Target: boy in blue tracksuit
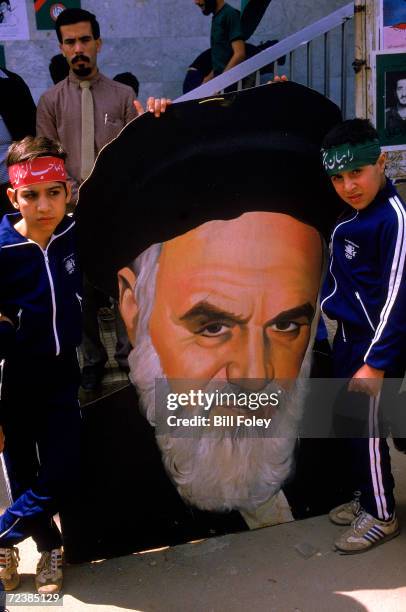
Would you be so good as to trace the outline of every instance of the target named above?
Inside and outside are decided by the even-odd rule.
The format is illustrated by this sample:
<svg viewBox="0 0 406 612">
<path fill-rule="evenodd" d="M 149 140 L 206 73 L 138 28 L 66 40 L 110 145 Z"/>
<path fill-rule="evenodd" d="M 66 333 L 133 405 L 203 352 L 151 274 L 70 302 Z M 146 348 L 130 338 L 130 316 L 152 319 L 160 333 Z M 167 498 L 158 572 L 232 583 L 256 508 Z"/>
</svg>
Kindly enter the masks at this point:
<svg viewBox="0 0 406 612">
<path fill-rule="evenodd" d="M 1 364 L 0 440 L 3 451 L 3 464 L 12 504 L 0 517 L 0 578 L 7 591 L 18 587 L 18 550 L 14 545 L 32 535 L 41 555 L 36 574 L 36 586 L 39 593 L 57 593 L 62 585 L 62 567 L 61 536 L 52 517 L 71 496 L 79 461 L 80 413 L 78 402 L 79 370 L 76 351 L 81 339 L 80 277 L 75 254 L 74 221 L 65 215 L 70 190 L 64 165 L 65 154 L 60 145 L 46 138 L 27 138 L 10 146 L 7 161 L 12 188 L 7 191 L 16 213 L 4 217 L 0 225 L 0 357 Z"/>
<path fill-rule="evenodd" d="M 379 406 L 383 377 L 402 378 L 406 367 L 406 214 L 405 205 L 390 181 L 385 176 L 386 153 L 381 153 L 376 132 L 368 120 L 354 119 L 338 125 L 325 138 L 322 151 L 323 164 L 337 193 L 350 207 L 337 224 L 331 238 L 331 253 L 329 269 L 322 293 L 322 310 L 329 318 L 338 321 L 333 347 L 334 377 L 350 378 L 348 390 L 365 394 L 364 418 L 368 428 L 367 437 L 346 440 L 359 490 L 354 500 L 330 511 L 330 519 L 336 524 L 352 526 L 335 541 L 336 549 L 342 553 L 362 552 L 399 534 L 393 493 L 394 483 L 391 471 L 389 449 L 385 438 L 379 438 Z"/>
</svg>

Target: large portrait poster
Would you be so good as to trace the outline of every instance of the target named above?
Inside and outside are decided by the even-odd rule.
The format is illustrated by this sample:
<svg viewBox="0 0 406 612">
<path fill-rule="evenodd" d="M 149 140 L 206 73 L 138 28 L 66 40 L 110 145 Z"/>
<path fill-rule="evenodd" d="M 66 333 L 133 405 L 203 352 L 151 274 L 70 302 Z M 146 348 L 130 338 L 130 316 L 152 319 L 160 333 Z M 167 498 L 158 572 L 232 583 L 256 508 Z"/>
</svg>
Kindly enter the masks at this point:
<svg viewBox="0 0 406 612">
<path fill-rule="evenodd" d="M 381 0 L 381 49 L 392 49 L 406 47 L 406 5 L 404 0 Z"/>
<path fill-rule="evenodd" d="M 90 283 L 116 300 L 131 348 L 128 360 L 131 385 L 83 405 L 85 455 L 81 472 L 85 484 L 79 495 L 82 503 L 69 513 L 61 513 L 67 559 L 71 562 L 102 558 L 285 522 L 319 514 L 345 501 L 350 494 L 338 486 L 327 446 L 314 429 L 297 446 L 297 429 L 307 396 L 307 381 L 314 364 L 312 351 L 319 289 L 322 275 L 323 237 L 328 240 L 332 224 L 339 213 L 330 183 L 321 169 L 319 149 L 324 134 L 342 118 L 338 107 L 322 95 L 295 83 L 283 83 L 172 105 L 159 120 L 147 113 L 134 120 L 99 155 L 91 176 L 82 184 L 75 214 L 84 270 Z M 318 481 L 313 464 L 328 466 L 329 474 Z M 124 538 L 117 538 L 116 513 Z M 110 508 L 105 499 L 120 500 Z M 91 525 L 83 520 L 83 515 L 92 516 Z M 346 472 L 340 455 L 340 471 Z M 327 481 L 334 485 L 328 493 Z"/>
<path fill-rule="evenodd" d="M 0 0 L 0 41 L 19 40 L 26 40 L 30 38 L 27 11 L 25 0 Z"/>
<path fill-rule="evenodd" d="M 376 55 L 376 125 L 381 143 L 386 150 L 393 150 L 406 149 L 406 53 L 380 53 Z"/>
</svg>

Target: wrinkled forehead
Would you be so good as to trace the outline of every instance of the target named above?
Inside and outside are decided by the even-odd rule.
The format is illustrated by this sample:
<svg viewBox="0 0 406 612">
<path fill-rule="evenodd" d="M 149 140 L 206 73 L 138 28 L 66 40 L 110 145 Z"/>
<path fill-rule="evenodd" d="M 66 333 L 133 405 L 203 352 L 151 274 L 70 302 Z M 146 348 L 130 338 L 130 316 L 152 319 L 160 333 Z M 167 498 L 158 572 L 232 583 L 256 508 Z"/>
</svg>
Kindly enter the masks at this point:
<svg viewBox="0 0 406 612">
<path fill-rule="evenodd" d="M 168 268 L 168 273 L 174 276 L 178 272 L 208 267 L 252 269 L 260 271 L 276 267 L 299 268 L 304 272 L 319 267 L 322 245 L 319 233 L 312 227 L 286 214 L 267 212 L 253 212 L 244 214 L 236 219 L 225 221 L 210 221 L 179 237 L 164 244 L 161 257 L 163 267 Z"/>
</svg>

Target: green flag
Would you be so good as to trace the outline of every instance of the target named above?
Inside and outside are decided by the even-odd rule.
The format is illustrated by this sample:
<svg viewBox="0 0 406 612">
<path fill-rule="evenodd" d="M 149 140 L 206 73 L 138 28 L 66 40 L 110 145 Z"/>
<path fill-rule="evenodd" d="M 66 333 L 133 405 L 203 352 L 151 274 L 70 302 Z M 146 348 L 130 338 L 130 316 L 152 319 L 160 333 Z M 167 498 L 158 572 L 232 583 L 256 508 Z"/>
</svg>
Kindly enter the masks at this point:
<svg viewBox="0 0 406 612">
<path fill-rule="evenodd" d="M 34 0 L 34 4 L 37 28 L 39 30 L 54 30 L 56 19 L 63 10 L 67 8 L 80 8 L 81 4 L 80 0 L 63 0 L 63 2 L 56 2 L 53 0 Z"/>
<path fill-rule="evenodd" d="M 265 12 L 271 1 L 272 0 L 241 0 L 241 24 L 244 40 L 246 40 L 252 36 L 259 24 Z"/>
</svg>

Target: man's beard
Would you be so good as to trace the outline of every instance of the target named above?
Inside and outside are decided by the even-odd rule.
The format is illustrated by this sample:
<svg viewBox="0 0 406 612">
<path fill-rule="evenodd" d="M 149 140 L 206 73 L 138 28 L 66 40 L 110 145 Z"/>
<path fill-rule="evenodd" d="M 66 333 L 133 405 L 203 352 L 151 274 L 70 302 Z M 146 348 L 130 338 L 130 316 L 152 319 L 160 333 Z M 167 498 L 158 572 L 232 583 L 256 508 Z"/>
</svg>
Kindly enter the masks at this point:
<svg viewBox="0 0 406 612">
<path fill-rule="evenodd" d="M 89 62 L 90 60 L 87 56 L 81 55 L 74 57 L 72 61 L 71 62 L 72 66 L 72 70 L 76 76 L 83 77 L 89 76 L 92 72 L 92 68 L 84 66 L 80 67 L 75 67 L 76 64 L 82 61 L 86 61 Z"/>
<path fill-rule="evenodd" d="M 235 509 L 252 511 L 263 504 L 279 491 L 292 470 L 298 425 L 302 410 L 310 364 L 311 351 L 308 349 L 299 375 L 293 389 L 285 393 L 286 400 L 277 407 L 280 419 L 277 437 L 252 437 L 252 431 L 242 425 L 234 437 L 222 428 L 217 428 L 215 437 L 205 434 L 200 437 L 174 437 L 167 433 L 155 435 L 161 450 L 164 466 L 185 501 L 203 510 L 224 511 Z M 149 422 L 155 426 L 156 381 L 165 379 L 158 355 L 152 343 L 146 324 L 149 317 L 144 313 L 143 325 L 138 324 L 136 345 L 129 357 L 132 381 L 139 393 L 141 408 Z M 276 389 L 273 383 L 259 392 L 268 394 Z M 232 384 L 232 392 L 243 392 Z M 230 385 L 220 391 L 230 393 Z M 249 411 L 248 417 L 255 415 L 255 411 Z M 163 404 L 158 410 L 167 410 Z"/>
</svg>

